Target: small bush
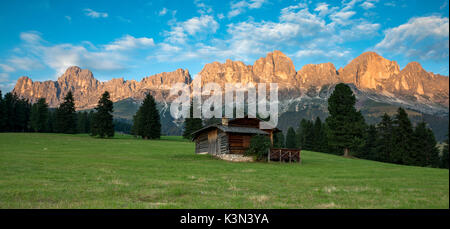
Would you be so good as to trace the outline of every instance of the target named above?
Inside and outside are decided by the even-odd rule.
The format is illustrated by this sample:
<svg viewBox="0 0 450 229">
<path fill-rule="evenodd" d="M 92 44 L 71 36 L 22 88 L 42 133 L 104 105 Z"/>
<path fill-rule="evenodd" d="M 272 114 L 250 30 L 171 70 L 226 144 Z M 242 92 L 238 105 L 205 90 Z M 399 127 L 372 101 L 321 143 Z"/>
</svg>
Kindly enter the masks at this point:
<svg viewBox="0 0 450 229">
<path fill-rule="evenodd" d="M 249 149 L 245 152 L 245 155 L 250 156 L 255 156 L 257 160 L 263 160 L 268 157 L 267 156 L 271 146 L 271 143 L 269 137 L 262 135 L 256 135 L 251 138 L 250 145 Z"/>
</svg>

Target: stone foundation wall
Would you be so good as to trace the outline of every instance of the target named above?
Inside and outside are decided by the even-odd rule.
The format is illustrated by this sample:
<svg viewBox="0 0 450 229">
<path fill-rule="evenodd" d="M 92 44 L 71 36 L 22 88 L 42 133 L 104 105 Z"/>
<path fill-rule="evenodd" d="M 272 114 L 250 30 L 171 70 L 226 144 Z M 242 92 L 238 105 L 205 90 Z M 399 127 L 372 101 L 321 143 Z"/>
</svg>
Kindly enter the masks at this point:
<svg viewBox="0 0 450 229">
<path fill-rule="evenodd" d="M 254 157 L 249 156 L 245 156 L 238 154 L 218 154 L 213 156 L 223 160 L 235 162 L 252 162 L 254 161 Z"/>
</svg>

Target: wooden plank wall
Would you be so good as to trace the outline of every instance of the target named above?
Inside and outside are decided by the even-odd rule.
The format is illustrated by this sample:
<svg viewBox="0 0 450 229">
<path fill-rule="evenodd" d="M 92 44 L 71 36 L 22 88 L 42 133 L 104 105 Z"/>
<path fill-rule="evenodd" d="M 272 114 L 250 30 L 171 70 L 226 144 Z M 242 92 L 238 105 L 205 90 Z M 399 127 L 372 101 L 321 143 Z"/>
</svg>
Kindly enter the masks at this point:
<svg viewBox="0 0 450 229">
<path fill-rule="evenodd" d="M 219 141 L 220 153 L 224 154 L 229 153 L 229 145 L 228 138 L 227 134 L 221 131 L 219 131 L 218 139 Z"/>
<path fill-rule="evenodd" d="M 208 134 L 206 133 L 201 133 L 196 139 L 196 153 L 207 153 L 208 151 L 209 144 L 208 143 Z"/>
<path fill-rule="evenodd" d="M 249 147 L 250 143 L 251 135 L 237 134 L 230 133 L 228 134 L 229 142 L 230 153 L 235 154 L 244 154 L 245 152 Z"/>
</svg>

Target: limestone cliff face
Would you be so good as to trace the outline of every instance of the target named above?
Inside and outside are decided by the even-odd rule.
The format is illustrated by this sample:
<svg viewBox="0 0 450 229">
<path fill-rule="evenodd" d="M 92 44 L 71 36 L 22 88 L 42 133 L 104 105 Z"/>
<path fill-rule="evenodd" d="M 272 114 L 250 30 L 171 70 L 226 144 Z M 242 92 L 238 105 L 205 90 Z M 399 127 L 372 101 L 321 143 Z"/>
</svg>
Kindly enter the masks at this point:
<svg viewBox="0 0 450 229">
<path fill-rule="evenodd" d="M 69 91 L 73 92 L 77 109 L 85 109 L 95 107 L 101 95 L 104 91 L 109 91 L 113 102 L 128 98 L 143 99 L 146 93 L 150 93 L 158 100 L 164 100 L 169 93 L 172 84 L 179 82 L 183 82 L 188 84 L 191 82 L 191 78 L 187 70 L 179 69 L 173 72 L 166 72 L 147 77 L 138 82 L 134 80 L 126 81 L 122 78 L 114 79 L 105 82 L 101 82 L 95 79 L 92 73 L 88 70 L 74 66 L 68 68 L 64 74 L 59 77 L 56 81 L 34 82 L 29 77 L 20 77 L 12 91 L 22 97 L 30 99 L 33 102 L 40 98 L 45 98 L 50 107 L 56 107 L 62 102 L 64 97 Z"/>
<path fill-rule="evenodd" d="M 388 60 L 373 52 L 365 52 L 353 60 L 346 66 L 337 70 L 332 63 L 314 64 L 307 64 L 297 71 L 291 59 L 279 51 L 275 51 L 255 61 L 253 65 L 247 65 L 240 61 L 226 60 L 226 63 L 213 62 L 205 65 L 198 75 L 195 80 L 201 80 L 203 85 L 210 82 L 218 83 L 223 88 L 226 83 L 246 83 L 253 82 L 278 83 L 280 100 L 296 98 L 303 94 L 316 94 L 322 86 L 331 85 L 342 82 L 354 84 L 359 90 L 382 94 L 397 98 L 411 98 L 418 103 L 436 103 L 449 107 L 449 77 L 431 73 L 424 70 L 418 62 L 410 62 L 402 71 L 396 62 Z M 117 101 L 128 98 L 142 99 L 146 93 L 150 93 L 159 101 L 170 101 L 169 92 L 172 85 L 179 82 L 192 83 L 189 71 L 181 69 L 171 72 L 166 72 L 143 78 L 140 82 L 134 80 L 126 81 L 122 78 L 101 82 L 95 79 L 90 70 L 71 67 L 56 81 L 34 82 L 27 77 L 19 78 L 14 89 L 15 93 L 34 102 L 41 97 L 45 98 L 51 107 L 57 107 L 69 90 L 74 93 L 77 109 L 83 109 L 95 107 L 100 96 L 106 90 L 110 92 L 112 101 Z"/>
<path fill-rule="evenodd" d="M 388 60 L 380 56 L 374 52 L 366 52 L 354 59 L 349 64 L 339 71 L 340 78 L 342 82 L 347 83 L 352 83 L 359 88 L 364 89 L 381 89 L 378 87 L 384 87 L 385 81 L 396 75 L 400 72 L 397 62 Z"/>
<path fill-rule="evenodd" d="M 311 86 L 316 87 L 320 87 L 326 85 L 334 84 L 339 82 L 339 76 L 334 65 L 331 63 L 325 63 L 321 64 L 308 64 L 302 67 L 297 73 L 298 78 L 300 82 L 300 86 L 306 88 L 310 88 Z"/>
<path fill-rule="evenodd" d="M 214 62 L 206 65 L 200 73 L 202 84 L 210 82 L 216 82 L 222 85 L 225 83 L 234 83 L 239 82 L 244 83 L 253 82 L 278 83 L 280 91 L 280 98 L 290 99 L 305 93 L 311 92 L 311 88 L 318 90 L 323 86 L 336 84 L 341 82 L 345 83 L 354 84 L 359 90 L 380 93 L 384 95 L 399 96 L 409 96 L 420 102 L 434 102 L 449 107 L 449 78 L 447 77 L 427 72 L 416 62 L 411 62 L 401 71 L 397 62 L 386 59 L 374 52 L 365 52 L 353 60 L 343 68 L 336 70 L 335 66 L 331 63 L 313 64 L 304 65 L 297 73 L 291 59 L 279 51 L 275 51 L 272 53 L 268 53 L 266 57 L 258 59 L 253 65 L 246 65 L 239 61 L 234 61 L 228 60 L 224 63 Z"/>
</svg>

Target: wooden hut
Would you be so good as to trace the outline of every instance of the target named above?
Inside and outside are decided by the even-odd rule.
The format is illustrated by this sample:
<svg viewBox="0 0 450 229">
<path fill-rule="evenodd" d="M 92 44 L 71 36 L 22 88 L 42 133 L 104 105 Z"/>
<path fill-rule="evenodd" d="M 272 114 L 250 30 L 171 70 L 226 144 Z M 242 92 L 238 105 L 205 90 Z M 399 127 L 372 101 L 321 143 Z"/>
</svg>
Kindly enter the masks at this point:
<svg viewBox="0 0 450 229">
<path fill-rule="evenodd" d="M 272 129 L 260 129 L 260 119 L 244 117 L 246 118 L 227 119 L 223 118 L 221 123 L 209 125 L 197 131 L 192 134 L 193 138 L 192 139 L 195 143 L 195 152 L 201 154 L 243 154 L 249 148 L 251 137 L 257 135 L 268 135 L 273 146 L 273 135 L 281 130 L 276 128 Z M 301 162 L 300 153 L 300 149 L 272 148 L 271 147 L 267 160 L 272 161 Z"/>
<path fill-rule="evenodd" d="M 230 119 L 223 118 L 221 123 L 210 125 L 203 128 L 193 133 L 193 140 L 196 144 L 196 153 L 223 154 L 242 154 L 249 148 L 251 137 L 255 135 L 268 135 L 273 143 L 273 134 L 280 130 L 276 129 L 259 129 L 260 120 L 256 118 L 245 118 Z"/>
</svg>

